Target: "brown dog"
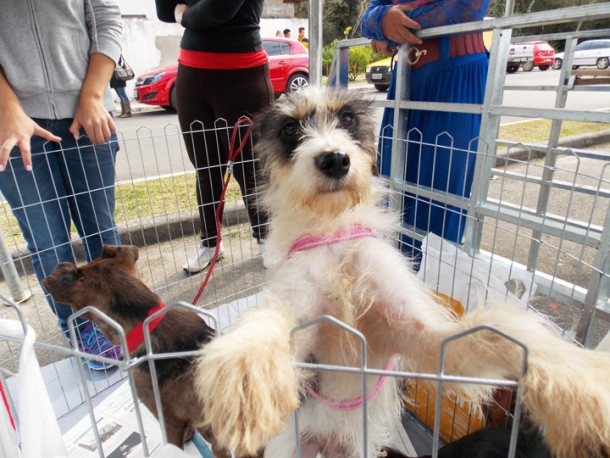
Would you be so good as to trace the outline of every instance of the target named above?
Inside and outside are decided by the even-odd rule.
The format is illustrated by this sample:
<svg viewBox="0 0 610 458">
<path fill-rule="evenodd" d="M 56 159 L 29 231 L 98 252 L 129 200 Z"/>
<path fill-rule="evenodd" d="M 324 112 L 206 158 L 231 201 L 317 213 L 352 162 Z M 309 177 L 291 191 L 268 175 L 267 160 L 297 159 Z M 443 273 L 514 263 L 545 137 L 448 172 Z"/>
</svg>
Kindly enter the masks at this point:
<svg viewBox="0 0 610 458">
<path fill-rule="evenodd" d="M 80 267 L 66 262 L 59 264 L 42 283 L 56 301 L 69 304 L 76 311 L 88 306 L 94 306 L 121 325 L 127 335 L 147 318 L 148 314 L 161 304 L 160 297 L 150 290 L 137 276 L 135 263 L 140 255 L 136 246 L 115 246 L 105 245 L 100 258 Z M 202 403 L 192 388 L 193 384 L 192 357 L 180 358 L 158 359 L 155 363 L 168 442 L 182 448 L 186 440 L 190 439 L 196 428 L 213 446 L 216 442 L 207 429 L 202 427 L 204 419 Z M 183 308 L 170 308 L 150 335 L 154 354 L 197 350 L 214 337 L 215 333 L 196 312 Z M 137 365 L 133 372 L 138 396 L 150 411 L 157 417 L 157 409 L 154 396 L 149 364 L 145 362 Z M 121 343 L 118 334 L 114 328 L 94 314 L 85 314 L 84 318 L 94 321 L 110 341 L 117 346 Z M 136 342 L 137 346 L 129 349 L 131 359 L 146 355 L 145 344 Z M 225 455 L 215 447 L 215 455 L 219 457 L 230 456 L 227 451 Z"/>
</svg>

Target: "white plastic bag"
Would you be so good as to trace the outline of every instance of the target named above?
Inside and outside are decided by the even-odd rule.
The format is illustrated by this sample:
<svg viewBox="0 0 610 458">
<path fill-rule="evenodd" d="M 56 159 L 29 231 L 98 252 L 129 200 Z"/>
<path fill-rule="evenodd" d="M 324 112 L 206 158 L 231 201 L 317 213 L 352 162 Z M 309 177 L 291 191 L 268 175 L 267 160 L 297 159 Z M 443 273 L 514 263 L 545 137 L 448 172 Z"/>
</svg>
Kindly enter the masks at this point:
<svg viewBox="0 0 610 458">
<path fill-rule="evenodd" d="M 17 377 L 18 394 L 19 434 L 21 445 L 21 458 L 54 458 L 67 456 L 61 434 L 34 350 L 34 344 L 36 337 L 34 330 L 28 326 L 24 337 L 23 328 L 20 321 L 1 319 L 0 324 L 0 334 L 23 339 L 20 356 L 19 373 Z"/>
<path fill-rule="evenodd" d="M 423 256 L 418 278 L 430 288 L 455 301 L 460 302 L 453 308 L 460 312 L 460 304 L 466 312 L 472 310 L 485 301 L 490 304 L 502 303 L 507 301 L 521 303 L 525 307 L 529 298 L 535 293 L 535 285 L 532 274 L 502 261 L 500 257 L 490 260 L 485 257 L 472 257 L 460 249 L 454 244 L 430 232 L 422 241 L 422 248 Z"/>
<path fill-rule="evenodd" d="M 19 448 L 19 440 L 17 432 L 13 426 L 12 419 L 9 412 L 9 408 L 8 404 L 4 402 L 4 396 L 0 405 L 0 458 L 17 458 L 21 456 Z M 5 390 L 1 382 L 0 381 L 0 389 Z"/>
</svg>

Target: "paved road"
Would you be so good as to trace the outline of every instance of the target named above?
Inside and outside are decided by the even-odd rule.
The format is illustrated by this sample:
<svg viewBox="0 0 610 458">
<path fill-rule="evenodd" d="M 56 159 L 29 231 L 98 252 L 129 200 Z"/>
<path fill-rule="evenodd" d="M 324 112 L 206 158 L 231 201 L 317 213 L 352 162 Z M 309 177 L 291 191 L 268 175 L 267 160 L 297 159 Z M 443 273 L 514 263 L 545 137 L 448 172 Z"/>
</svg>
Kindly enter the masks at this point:
<svg viewBox="0 0 610 458">
<path fill-rule="evenodd" d="M 116 118 L 115 122 L 117 127 L 121 148 L 117 158 L 117 180 L 121 182 L 181 172 L 194 169 L 188 160 L 182 139 L 179 133 L 177 114 L 161 109 L 146 109 L 135 112 L 132 118 L 122 119 Z"/>
<path fill-rule="evenodd" d="M 588 111 L 610 110 L 610 96 L 608 91 L 601 92 L 593 86 L 582 87 L 578 90 L 569 92 L 565 107 L 566 109 Z M 504 92 L 504 106 L 536 108 L 553 108 L 555 104 L 556 93 L 548 90 L 539 90 L 535 91 L 529 90 L 512 90 Z M 549 69 L 543 72 L 536 68 L 530 72 L 524 72 L 520 70 L 516 73 L 507 75 L 505 86 L 536 86 L 541 89 L 546 86 L 558 86 L 560 72 Z M 503 123 L 527 120 L 528 118 L 508 118 L 503 118 Z"/>
<path fill-rule="evenodd" d="M 119 155 L 117 167 L 118 180 L 121 181 L 168 174 L 193 169 L 187 158 L 183 143 L 178 133 L 178 122 L 176 114 L 159 108 L 149 108 L 145 106 L 137 106 L 146 110 L 134 113 L 132 118 L 115 120 L 120 133 L 123 149 Z M 504 104 L 509 106 L 547 108 L 553 108 L 555 99 L 555 92 L 545 91 L 510 90 L 504 94 Z M 560 72 L 551 70 L 542 73 L 537 68 L 530 72 L 519 72 L 507 75 L 506 85 L 511 86 L 533 85 L 543 87 L 557 84 Z M 610 97 L 605 93 L 601 97 L 599 92 L 579 92 L 568 95 L 567 108 L 588 111 L 610 109 Z M 375 100 L 384 100 L 387 94 L 376 91 L 371 85 L 359 83 L 353 86 L 361 90 L 362 94 Z M 527 118 L 504 118 L 503 123 L 517 122 Z M 376 107 L 375 115 L 379 121 L 382 115 L 382 109 Z"/>
</svg>

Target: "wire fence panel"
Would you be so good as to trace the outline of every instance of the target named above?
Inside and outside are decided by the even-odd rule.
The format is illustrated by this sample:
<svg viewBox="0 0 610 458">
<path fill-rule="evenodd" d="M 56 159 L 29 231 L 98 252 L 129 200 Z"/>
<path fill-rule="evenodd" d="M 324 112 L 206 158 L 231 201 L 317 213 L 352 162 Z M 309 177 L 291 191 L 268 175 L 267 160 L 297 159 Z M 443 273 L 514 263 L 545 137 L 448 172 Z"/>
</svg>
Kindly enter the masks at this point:
<svg viewBox="0 0 610 458">
<path fill-rule="evenodd" d="M 458 313 L 466 313 L 481 295 L 492 301 L 515 300 L 534 313 L 544 313 L 566 339 L 593 349 L 607 336 L 610 322 L 608 249 L 610 245 L 610 151 L 608 147 L 570 146 L 562 143 L 559 131 L 563 122 L 576 121 L 610 125 L 610 114 L 606 111 L 579 111 L 567 107 L 573 94 L 595 91 L 607 98 L 609 84 L 578 84 L 572 72 L 568 53 L 554 87 L 505 87 L 506 56 L 498 52 L 508 49 L 513 27 L 561 21 L 577 23 L 582 17 L 610 17 L 600 4 L 558 11 L 425 31 L 426 38 L 458 31 L 491 30 L 494 36 L 485 102 L 479 106 L 446 106 L 442 104 L 419 104 L 405 100 L 380 102 L 377 106 L 405 111 L 412 108 L 483 113 L 483 128 L 467 149 L 455 148 L 450 132 L 441 132 L 433 143 L 423 144 L 420 131 L 398 132 L 382 128 L 378 141 L 390 145 L 391 167 L 381 173 L 388 188 L 388 206 L 400 214 L 417 209 L 417 220 L 397 222 L 394 243 L 408 255 L 417 255 L 418 276 Z M 139 246 L 138 276 L 167 303 L 187 307 L 197 295 L 207 273 L 188 275 L 181 267 L 201 244 L 194 167 L 189 163 L 184 142 L 201 138 L 218 143 L 229 142 L 235 128 L 220 120 L 213 126 L 195 124 L 184 134 L 173 124 L 158 130 L 145 126 L 118 139 L 125 162 L 117 171 L 115 218 L 122 243 Z M 36 352 L 65 440 L 71 444 L 71 456 L 109 456 L 114 447 L 111 437 L 122 437 L 116 422 L 105 423 L 93 412 L 100 405 L 109 410 L 113 392 L 130 402 L 122 419 L 125 432 L 157 439 L 146 446 L 143 455 L 150 456 L 163 442 L 157 425 L 144 409 L 139 414 L 133 390 L 133 366 L 143 361 L 126 360 L 105 371 L 89 371 L 82 361 L 92 357 L 74 350 L 61 330 L 33 271 L 32 258 L 9 206 L 3 200 L 0 213 L 0 225 L 7 256 L 2 269 L 15 268 L 20 284 L 16 289 L 7 278 L 0 285 L 0 294 L 7 305 L 0 308 L 0 317 L 29 325 L 37 333 Z M 483 426 L 510 426 L 520 407 L 517 382 L 505 382 L 494 403 L 481 411 L 446 392 L 443 398 L 435 391 L 439 381 L 452 381 L 440 374 L 419 374 L 361 368 L 313 367 L 316 371 L 332 370 L 405 379 L 404 390 L 412 401 L 403 423 L 411 425 L 406 438 L 403 425 L 397 425 L 394 440 L 405 453 L 428 453 L 441 442 L 449 442 Z M 240 312 L 264 303 L 265 274 L 260 249 L 253 237 L 244 199 L 256 202 L 257 195 L 244 196 L 234 178 L 228 182 L 221 233 L 225 255 L 216 264 L 195 307 L 208 312 L 225 328 Z M 431 169 L 428 181 L 404 179 L 412 174 L 413 163 L 404 160 L 408 148 L 455 160 L 459 157 L 476 162 L 471 191 L 461 196 L 444 191 L 450 175 Z M 7 392 L 9 406 L 20 405 L 13 375 L 18 372 L 22 339 L 0 334 L 0 379 Z M 501 120 L 516 116 L 549 121 L 547 139 L 540 143 L 523 138 L 499 138 Z M 554 93 L 549 107 L 511 107 L 509 94 L 516 89 Z M 454 221 L 464 240 L 459 246 L 430 234 L 429 226 L 439 213 Z M 562 39 L 572 51 L 577 39 L 610 35 L 610 30 L 601 30 L 534 37 L 545 40 Z M 84 263 L 87 256 L 73 226 L 69 245 L 77 263 Z M 84 417 L 92 428 L 87 440 L 71 435 Z M 427 449 L 414 449 L 409 440 L 421 433 Z M 224 174 L 219 166 L 199 170 L 217 177 Z M 471 383 L 499 385 L 499 381 L 471 380 Z M 146 355 L 146 362 L 168 355 Z M 239 131 L 236 139 L 253 142 Z M 129 434 L 119 445 L 126 445 L 134 438 Z M 238 158 L 232 170 L 244 166 Z"/>
</svg>

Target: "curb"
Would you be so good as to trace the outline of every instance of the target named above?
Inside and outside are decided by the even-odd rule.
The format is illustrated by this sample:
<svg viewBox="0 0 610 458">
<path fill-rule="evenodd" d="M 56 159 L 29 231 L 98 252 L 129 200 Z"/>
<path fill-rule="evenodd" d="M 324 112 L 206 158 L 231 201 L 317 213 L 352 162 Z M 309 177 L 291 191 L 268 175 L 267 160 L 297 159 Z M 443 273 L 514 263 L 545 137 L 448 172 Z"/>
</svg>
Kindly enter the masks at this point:
<svg viewBox="0 0 610 458">
<path fill-rule="evenodd" d="M 582 134 L 564 138 L 559 141 L 558 147 L 580 149 L 606 143 L 610 143 L 610 129 L 596 132 Z M 545 156 L 544 148 L 546 148 L 546 144 L 539 143 L 533 145 L 541 147 L 540 149 L 530 150 L 521 146 L 515 146 L 502 153 L 497 155 L 494 165 L 496 167 L 504 166 L 508 160 L 528 161 L 532 159 L 541 158 Z"/>
<path fill-rule="evenodd" d="M 156 111 L 167 111 L 172 112 L 171 110 L 167 110 L 159 106 L 148 105 L 138 102 L 134 100 L 130 100 L 131 110 L 132 113 L 136 113 Z M 116 107 L 112 112 L 113 116 L 116 117 L 122 113 L 120 107 Z"/>
<path fill-rule="evenodd" d="M 560 141 L 560 146 L 571 148 L 575 148 L 579 149 L 605 143 L 610 143 L 610 130 L 606 130 L 597 132 L 583 134 L 566 138 L 562 141 Z"/>
</svg>

